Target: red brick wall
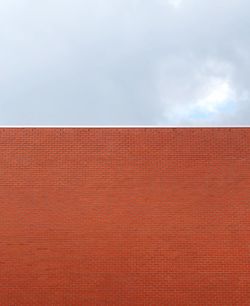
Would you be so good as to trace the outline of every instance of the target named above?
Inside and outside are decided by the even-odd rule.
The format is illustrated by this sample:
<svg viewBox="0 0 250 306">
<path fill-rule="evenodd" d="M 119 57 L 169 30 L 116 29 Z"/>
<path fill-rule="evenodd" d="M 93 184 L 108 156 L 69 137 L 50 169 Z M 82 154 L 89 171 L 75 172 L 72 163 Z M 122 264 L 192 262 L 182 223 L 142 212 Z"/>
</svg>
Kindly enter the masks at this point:
<svg viewBox="0 0 250 306">
<path fill-rule="evenodd" d="M 1 128 L 0 133 L 0 306 L 39 305 L 64 305 L 68 306 L 89 305 L 120 305 L 221 306 L 250 305 L 250 129 L 237 128 L 225 129 L 171 129 L 5 129 Z"/>
</svg>

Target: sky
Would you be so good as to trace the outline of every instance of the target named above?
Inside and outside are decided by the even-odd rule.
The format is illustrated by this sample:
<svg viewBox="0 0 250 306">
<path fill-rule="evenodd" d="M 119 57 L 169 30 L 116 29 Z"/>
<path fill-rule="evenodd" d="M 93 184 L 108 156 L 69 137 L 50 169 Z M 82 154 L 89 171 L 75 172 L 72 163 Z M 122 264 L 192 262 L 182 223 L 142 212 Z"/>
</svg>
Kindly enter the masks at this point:
<svg viewBox="0 0 250 306">
<path fill-rule="evenodd" d="M 0 125 L 111 125 L 146 126 L 223 126 L 250 125 L 250 4 L 249 0 L 60 0 L 1 0 L 0 5 Z"/>
</svg>

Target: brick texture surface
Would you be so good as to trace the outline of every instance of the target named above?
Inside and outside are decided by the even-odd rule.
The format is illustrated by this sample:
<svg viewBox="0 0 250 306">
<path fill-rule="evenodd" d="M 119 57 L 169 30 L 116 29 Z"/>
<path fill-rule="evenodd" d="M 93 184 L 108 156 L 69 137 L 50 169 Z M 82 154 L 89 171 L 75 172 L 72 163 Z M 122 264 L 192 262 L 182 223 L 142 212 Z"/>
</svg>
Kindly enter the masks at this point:
<svg viewBox="0 0 250 306">
<path fill-rule="evenodd" d="M 0 306 L 30 306 L 63 305 L 67 306 L 94 305 L 115 305 L 224 306 L 250 305 L 250 129 L 246 128 L 139 128 L 105 128 L 29 128 L 0 128 Z"/>
</svg>

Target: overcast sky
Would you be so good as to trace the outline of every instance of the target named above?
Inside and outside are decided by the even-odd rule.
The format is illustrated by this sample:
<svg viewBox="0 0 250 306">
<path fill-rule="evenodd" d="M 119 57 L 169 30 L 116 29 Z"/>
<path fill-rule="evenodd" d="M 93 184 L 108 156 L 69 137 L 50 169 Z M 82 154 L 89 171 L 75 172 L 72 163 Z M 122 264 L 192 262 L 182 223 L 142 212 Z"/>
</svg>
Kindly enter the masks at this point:
<svg viewBox="0 0 250 306">
<path fill-rule="evenodd" d="M 40 1 L 28 0 L 0 0 L 0 125 L 7 125 L 171 125 L 206 125 L 210 126 L 227 125 L 250 125 L 250 0 L 244 0 L 44 0 Z"/>
</svg>

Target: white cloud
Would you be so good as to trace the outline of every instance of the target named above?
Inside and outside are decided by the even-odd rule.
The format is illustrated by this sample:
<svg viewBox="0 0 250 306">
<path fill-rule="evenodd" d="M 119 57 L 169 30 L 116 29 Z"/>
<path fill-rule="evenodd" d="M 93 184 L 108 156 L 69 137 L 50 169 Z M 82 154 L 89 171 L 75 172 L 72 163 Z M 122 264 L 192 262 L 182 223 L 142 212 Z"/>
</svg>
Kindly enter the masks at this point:
<svg viewBox="0 0 250 306">
<path fill-rule="evenodd" d="M 123 125 L 192 124 L 250 124 L 249 94 L 250 90 L 250 40 L 249 33 L 250 21 L 249 16 L 250 2 L 246 0 L 206 0 L 202 1 L 192 0 L 179 1 L 163 0 L 82 0 L 48 0 L 37 2 L 25 0 L 2 0 L 0 6 L 0 124 L 34 124 Z"/>
<path fill-rule="evenodd" d="M 183 0 L 168 0 L 167 2 L 172 6 L 177 9 L 180 8 L 183 2 Z"/>
<path fill-rule="evenodd" d="M 159 89 L 161 93 L 161 99 L 164 110 L 164 117 L 160 124 L 167 122 L 172 125 L 185 124 L 210 124 L 215 122 L 220 117 L 231 115 L 237 111 L 238 105 L 246 96 L 241 96 L 237 93 L 231 78 L 233 73 L 232 68 L 228 63 L 218 62 L 207 60 L 201 63 L 197 62 L 195 58 L 187 56 L 186 60 L 179 62 L 175 57 L 168 61 L 163 65 Z M 192 64 L 195 60 L 196 64 Z"/>
<path fill-rule="evenodd" d="M 227 106 L 225 105 L 233 100 L 234 102 L 236 98 L 236 96 L 228 80 L 224 79 L 216 78 L 212 78 L 209 83 L 205 86 L 204 91 L 204 96 L 201 97 L 197 102 L 197 107 L 201 108 L 202 111 L 210 113 L 218 113 L 223 106 Z"/>
</svg>

